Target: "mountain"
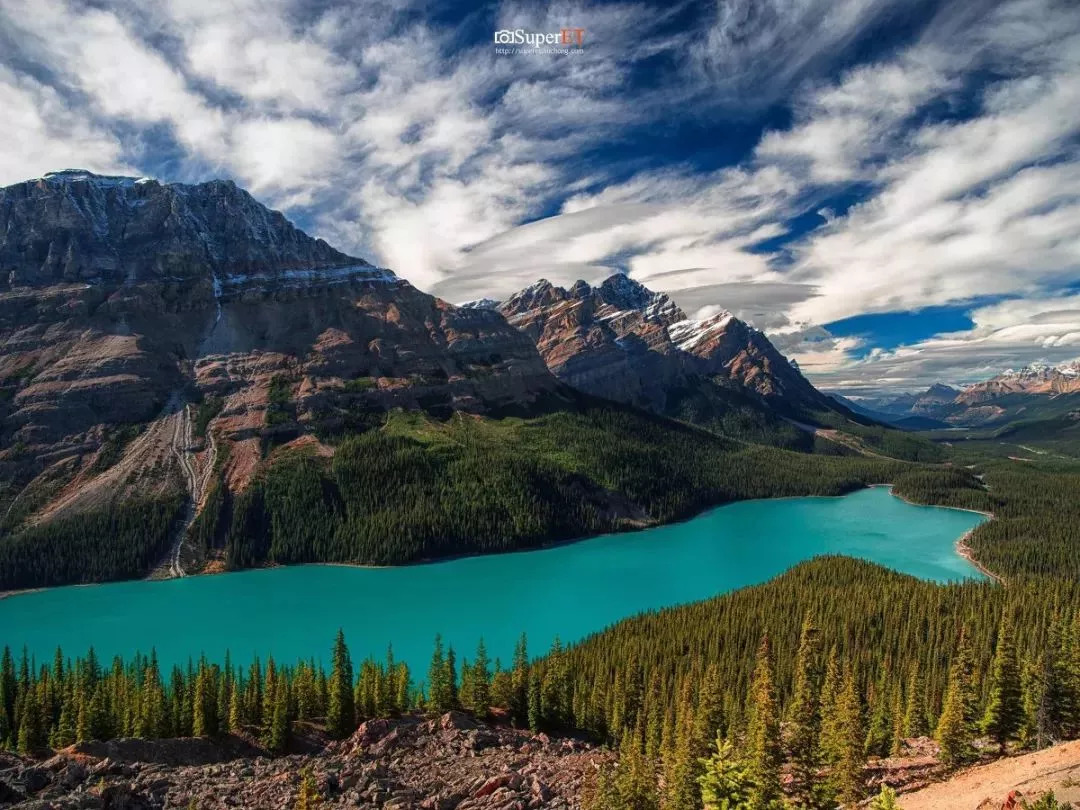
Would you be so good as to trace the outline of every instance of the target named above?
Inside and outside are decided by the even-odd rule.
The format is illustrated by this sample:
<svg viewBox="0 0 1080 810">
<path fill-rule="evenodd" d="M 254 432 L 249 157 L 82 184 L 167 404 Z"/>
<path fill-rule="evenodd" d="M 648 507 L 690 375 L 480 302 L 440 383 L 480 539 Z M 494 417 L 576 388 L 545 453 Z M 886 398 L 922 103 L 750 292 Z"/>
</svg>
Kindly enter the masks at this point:
<svg viewBox="0 0 1080 810">
<path fill-rule="evenodd" d="M 1036 365 L 1006 371 L 983 382 L 973 384 L 961 389 L 938 383 L 921 393 L 907 393 L 877 398 L 865 398 L 854 401 L 834 396 L 860 412 L 897 426 L 913 429 L 934 428 L 933 422 L 958 427 L 999 426 L 1017 419 L 1036 419 L 1056 417 L 1080 408 L 1080 359 L 1056 366 Z"/>
<path fill-rule="evenodd" d="M 968 386 L 956 399 L 957 403 L 970 406 L 984 403 L 1010 394 L 1053 395 L 1080 393 L 1080 359 L 1057 366 L 1039 365 L 1028 366 L 1015 371 L 1011 369 L 984 382 Z"/>
<path fill-rule="evenodd" d="M 186 485 L 198 512 L 216 468 L 233 489 L 241 490 L 260 465 L 268 444 L 311 433 L 325 434 L 368 423 L 391 407 L 479 413 L 528 405 L 558 388 L 530 342 L 494 311 L 458 308 L 419 291 L 398 276 L 310 237 L 231 182 L 218 180 L 190 185 L 69 170 L 0 188 L 0 532 L 42 523 L 129 498 L 164 497 Z"/>
<path fill-rule="evenodd" d="M 567 290 L 543 279 L 503 301 L 497 309 L 534 341 L 549 370 L 560 380 L 587 393 L 639 406 L 670 416 L 689 417 L 689 421 L 705 424 L 732 408 L 758 412 L 758 418 L 775 420 L 778 415 L 811 419 L 815 411 L 848 411 L 815 389 L 794 364 L 777 351 L 764 334 L 725 311 L 701 320 L 690 319 L 666 294 L 654 292 L 620 272 L 594 287 L 580 280 Z"/>
</svg>

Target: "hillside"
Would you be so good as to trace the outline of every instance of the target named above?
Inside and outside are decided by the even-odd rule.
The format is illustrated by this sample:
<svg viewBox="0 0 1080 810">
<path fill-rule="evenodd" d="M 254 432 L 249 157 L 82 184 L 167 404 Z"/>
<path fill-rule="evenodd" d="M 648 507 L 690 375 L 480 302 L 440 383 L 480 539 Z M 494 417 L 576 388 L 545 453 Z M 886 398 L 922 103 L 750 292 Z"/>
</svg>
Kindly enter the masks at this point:
<svg viewBox="0 0 1080 810">
<path fill-rule="evenodd" d="M 1043 750 L 972 767 L 953 776 L 947 780 L 901 796 L 899 802 L 901 810 L 1000 810 L 1009 806 L 1010 797 L 1014 802 L 1025 801 L 1034 803 L 1047 792 L 1052 792 L 1059 802 L 1080 803 L 1080 741 L 1072 741 Z"/>
</svg>

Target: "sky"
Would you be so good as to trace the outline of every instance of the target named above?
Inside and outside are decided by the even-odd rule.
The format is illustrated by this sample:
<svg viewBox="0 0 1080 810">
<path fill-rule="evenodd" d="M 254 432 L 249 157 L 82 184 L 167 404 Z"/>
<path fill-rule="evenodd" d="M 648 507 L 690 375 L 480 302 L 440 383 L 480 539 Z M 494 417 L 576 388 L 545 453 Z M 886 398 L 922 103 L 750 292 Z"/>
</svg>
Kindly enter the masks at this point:
<svg viewBox="0 0 1080 810">
<path fill-rule="evenodd" d="M 564 285 L 622 272 L 673 297 L 692 318 L 729 310 L 764 330 L 819 387 L 856 396 L 981 380 L 1006 368 L 1080 357 L 1080 8 L 1074 0 L 738 0 L 582 3 L 232 0 L 128 1 L 0 0 L 1 186 L 67 167 L 191 182 L 226 176 L 340 249 L 394 270 L 417 286 L 454 302 L 508 295 L 542 277 Z M 495 45 L 495 31 L 557 32 L 584 28 L 580 48 Z"/>
</svg>

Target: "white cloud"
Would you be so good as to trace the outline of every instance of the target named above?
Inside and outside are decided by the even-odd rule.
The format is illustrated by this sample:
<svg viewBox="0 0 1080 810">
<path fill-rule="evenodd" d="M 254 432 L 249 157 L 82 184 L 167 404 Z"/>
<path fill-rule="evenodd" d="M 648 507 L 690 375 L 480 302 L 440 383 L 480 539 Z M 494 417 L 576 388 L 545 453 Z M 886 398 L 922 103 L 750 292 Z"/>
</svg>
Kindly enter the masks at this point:
<svg viewBox="0 0 1080 810">
<path fill-rule="evenodd" d="M 4 116 L 4 148 L 0 150 L 0 184 L 5 185 L 71 166 L 87 167 L 104 173 L 130 171 L 130 167 L 122 157 L 121 144 L 117 138 L 88 121 L 73 119 L 68 113 L 66 101 L 52 88 L 25 76 L 18 76 L 0 64 L 0 107 Z"/>
<path fill-rule="evenodd" d="M 139 169 L 148 142 L 171 137 L 178 180 L 230 175 L 266 201 L 316 223 L 317 233 L 345 249 L 368 257 L 453 300 L 507 294 L 543 275 L 558 283 L 600 279 L 618 269 L 668 292 L 690 313 L 726 307 L 783 336 L 808 368 L 894 382 L 938 367 L 919 357 L 963 357 L 971 364 L 993 334 L 1019 356 L 1076 345 L 1076 323 L 1046 321 L 1053 291 L 1080 276 L 1080 16 L 1056 0 L 991 0 L 946 6 L 915 42 L 826 80 L 847 45 L 881 25 L 902 5 L 894 0 L 718 0 L 705 32 L 664 28 L 689 9 L 678 3 L 659 13 L 646 4 L 500 3 L 491 24 L 550 31 L 570 24 L 587 29 L 585 54 L 560 58 L 496 56 L 488 42 L 461 49 L 458 32 L 425 24 L 406 0 L 356 7 L 325 5 L 313 10 L 287 0 L 177 0 L 149 5 L 121 0 L 97 8 L 70 0 L 0 0 L 0 32 L 12 53 L 0 56 L 0 98 L 10 129 L 0 162 L 0 183 L 75 164 L 106 171 Z M 670 121 L 726 121 L 779 100 L 792 106 L 792 126 L 766 133 L 742 164 L 703 172 L 669 162 L 660 168 L 586 163 L 585 157 L 644 130 L 663 133 Z M 1041 309 L 1021 322 L 990 328 L 994 312 L 982 307 L 971 334 L 852 360 L 862 345 L 805 329 L 850 315 L 967 302 L 988 295 L 1018 296 Z M 818 210 L 825 225 L 770 254 L 759 243 L 785 237 L 794 217 Z M 837 201 L 856 184 L 863 200 L 847 210 Z"/>
<path fill-rule="evenodd" d="M 974 325 L 967 331 L 943 334 L 892 350 L 873 350 L 864 358 L 852 359 L 851 352 L 863 345 L 855 338 L 835 338 L 819 327 L 813 327 L 784 336 L 778 341 L 821 386 L 842 391 L 891 390 L 916 390 L 940 382 L 962 385 L 988 378 L 1010 367 L 1016 368 L 1038 362 L 1055 364 L 1074 359 L 1080 352 L 1080 295 L 1056 297 L 1016 299 L 974 309 L 969 313 Z"/>
</svg>

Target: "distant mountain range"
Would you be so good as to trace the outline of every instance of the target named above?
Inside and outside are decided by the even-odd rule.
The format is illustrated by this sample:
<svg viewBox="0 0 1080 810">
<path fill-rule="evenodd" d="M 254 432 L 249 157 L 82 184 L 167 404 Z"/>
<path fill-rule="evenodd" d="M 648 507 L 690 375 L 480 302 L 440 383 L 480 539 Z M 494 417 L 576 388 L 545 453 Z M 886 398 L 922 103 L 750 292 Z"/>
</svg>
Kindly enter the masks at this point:
<svg viewBox="0 0 1080 810">
<path fill-rule="evenodd" d="M 1034 365 L 1015 370 L 1010 369 L 983 382 L 973 384 L 961 389 L 938 383 L 920 393 L 909 393 L 885 397 L 849 399 L 834 393 L 834 399 L 871 418 L 908 429 L 927 429 L 937 427 L 964 427 L 997 426 L 1019 419 L 1032 419 L 1056 416 L 1080 409 L 1080 359 L 1055 366 Z"/>
</svg>

